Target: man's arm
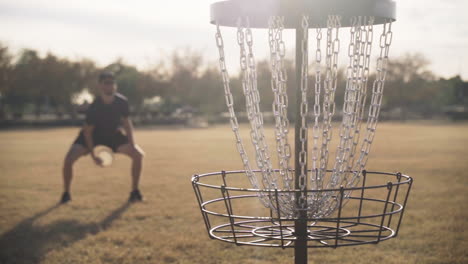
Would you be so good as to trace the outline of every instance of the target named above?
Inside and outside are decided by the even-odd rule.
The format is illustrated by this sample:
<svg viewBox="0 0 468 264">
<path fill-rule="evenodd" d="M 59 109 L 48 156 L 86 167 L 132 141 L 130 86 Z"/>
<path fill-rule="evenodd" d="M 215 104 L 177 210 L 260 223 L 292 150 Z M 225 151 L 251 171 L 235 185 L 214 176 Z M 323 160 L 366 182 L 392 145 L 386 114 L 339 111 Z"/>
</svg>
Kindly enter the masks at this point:
<svg viewBox="0 0 468 264">
<path fill-rule="evenodd" d="M 95 155 L 93 150 L 94 148 L 94 144 L 92 135 L 94 128 L 94 126 L 93 125 L 85 124 L 83 128 L 83 132 L 85 140 L 86 146 L 92 158 L 96 164 L 101 165 L 101 160 L 97 157 Z"/>
<path fill-rule="evenodd" d="M 135 147 L 135 143 L 133 133 L 133 126 L 131 121 L 129 117 L 123 117 L 122 120 L 122 125 L 127 136 L 129 143 L 132 147 Z"/>
</svg>

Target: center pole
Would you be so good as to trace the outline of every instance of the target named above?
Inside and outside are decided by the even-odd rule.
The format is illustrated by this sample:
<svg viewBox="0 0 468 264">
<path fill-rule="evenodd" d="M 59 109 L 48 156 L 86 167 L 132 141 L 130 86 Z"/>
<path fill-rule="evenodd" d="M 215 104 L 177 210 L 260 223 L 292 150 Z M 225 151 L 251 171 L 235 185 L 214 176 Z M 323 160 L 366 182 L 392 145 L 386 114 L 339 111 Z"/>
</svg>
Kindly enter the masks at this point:
<svg viewBox="0 0 468 264">
<path fill-rule="evenodd" d="M 301 90 L 302 68 L 303 51 L 302 46 L 304 36 L 300 21 L 299 22 L 296 28 L 296 52 L 295 56 L 296 78 L 296 107 L 295 130 L 295 189 L 300 191 L 300 183 L 301 167 L 299 163 L 299 157 L 302 146 L 300 139 L 301 123 L 301 110 L 302 94 Z M 300 210 L 297 221 L 295 219 L 295 233 L 296 239 L 294 247 L 295 257 L 295 264 L 307 264 L 308 260 L 307 251 L 307 212 L 304 210 Z M 295 195 L 297 208 L 300 208 L 299 200 L 301 193 L 296 191 Z M 307 151 L 307 139 L 304 146 Z M 304 168 L 307 174 L 307 162 Z"/>
</svg>

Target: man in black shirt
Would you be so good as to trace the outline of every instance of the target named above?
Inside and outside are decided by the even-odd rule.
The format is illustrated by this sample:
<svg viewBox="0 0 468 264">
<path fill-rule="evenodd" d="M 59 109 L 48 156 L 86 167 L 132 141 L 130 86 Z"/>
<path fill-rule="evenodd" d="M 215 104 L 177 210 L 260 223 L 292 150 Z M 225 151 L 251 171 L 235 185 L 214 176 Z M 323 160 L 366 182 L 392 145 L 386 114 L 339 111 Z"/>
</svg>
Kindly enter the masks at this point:
<svg viewBox="0 0 468 264">
<path fill-rule="evenodd" d="M 141 201 L 142 197 L 138 187 L 142 166 L 142 161 L 144 153 L 142 149 L 135 143 L 133 135 L 133 127 L 129 115 L 129 108 L 127 99 L 122 95 L 116 92 L 117 88 L 113 73 L 108 72 L 104 72 L 99 75 L 99 95 L 89 107 L 86 114 L 86 121 L 84 126 L 65 157 L 63 169 L 64 187 L 64 192 L 61 198 L 61 203 L 65 203 L 71 200 L 70 191 L 70 187 L 72 179 L 72 168 L 74 163 L 81 157 L 90 153 L 94 162 L 98 165 L 102 165 L 102 160 L 94 154 L 93 150 L 96 145 L 103 145 L 107 146 L 117 153 L 121 153 L 128 156 L 132 159 L 132 189 L 129 200 L 130 202 Z M 125 130 L 125 135 L 121 131 L 121 126 Z"/>
</svg>

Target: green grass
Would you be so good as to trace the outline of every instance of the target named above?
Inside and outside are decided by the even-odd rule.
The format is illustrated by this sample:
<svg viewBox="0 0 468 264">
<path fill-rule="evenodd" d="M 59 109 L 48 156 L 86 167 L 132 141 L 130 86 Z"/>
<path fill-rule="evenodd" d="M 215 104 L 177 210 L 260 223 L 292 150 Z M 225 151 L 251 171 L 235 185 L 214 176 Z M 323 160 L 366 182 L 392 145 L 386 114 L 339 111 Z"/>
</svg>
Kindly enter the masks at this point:
<svg viewBox="0 0 468 264">
<path fill-rule="evenodd" d="M 293 250 L 269 249 L 253 247 L 241 247 L 209 239 L 193 193 L 190 181 L 192 174 L 242 168 L 230 130 L 226 125 L 204 129 L 176 129 L 172 128 L 140 129 L 136 131 L 136 139 L 146 152 L 141 188 L 146 202 L 131 205 L 127 204 L 130 182 L 130 160 L 117 154 L 114 164 L 108 168 L 97 168 L 87 156 L 76 164 L 72 189 L 73 201 L 64 207 L 56 205 L 62 190 L 61 167 L 64 154 L 77 133 L 77 129 L 56 129 L 0 131 L 0 263 L 212 263 L 293 263 Z M 414 124 L 382 123 L 379 127 L 368 165 L 368 170 L 400 171 L 413 177 L 415 181 L 398 237 L 379 244 L 347 248 L 309 250 L 309 263 L 468 263 L 468 235 L 466 229 L 468 214 L 468 124 L 445 124 L 423 123 Z M 273 132 L 267 129 L 268 136 Z"/>
</svg>

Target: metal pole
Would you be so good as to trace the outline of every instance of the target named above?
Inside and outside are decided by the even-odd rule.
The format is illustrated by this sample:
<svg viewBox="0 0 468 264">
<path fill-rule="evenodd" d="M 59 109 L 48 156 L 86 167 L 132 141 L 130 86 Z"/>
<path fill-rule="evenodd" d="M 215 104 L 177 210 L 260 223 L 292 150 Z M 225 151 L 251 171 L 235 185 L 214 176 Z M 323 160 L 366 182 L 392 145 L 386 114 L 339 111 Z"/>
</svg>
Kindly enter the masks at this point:
<svg viewBox="0 0 468 264">
<path fill-rule="evenodd" d="M 302 93 L 300 88 L 302 75 L 301 73 L 302 67 L 302 56 L 303 58 L 302 50 L 303 32 L 300 21 L 299 22 L 296 31 L 296 53 L 295 57 L 296 77 L 296 107 L 295 130 L 295 189 L 299 191 L 300 187 L 299 180 L 301 172 L 301 167 L 299 163 L 299 154 L 302 148 L 300 139 L 301 121 L 301 109 Z M 295 254 L 295 264 L 307 264 L 307 216 L 306 211 L 300 211 L 298 218 L 295 222 L 295 233 L 296 239 L 294 248 Z M 296 192 L 296 198 L 297 206 L 299 209 L 299 198 L 301 194 L 300 192 Z M 307 172 L 307 163 L 304 170 Z M 307 148 L 307 140 L 306 142 L 306 150 Z"/>
</svg>

